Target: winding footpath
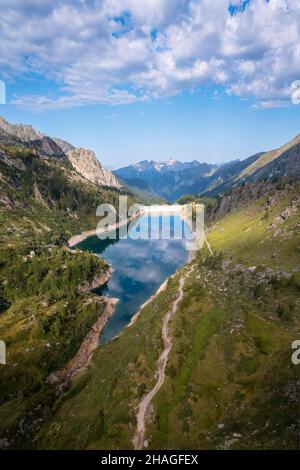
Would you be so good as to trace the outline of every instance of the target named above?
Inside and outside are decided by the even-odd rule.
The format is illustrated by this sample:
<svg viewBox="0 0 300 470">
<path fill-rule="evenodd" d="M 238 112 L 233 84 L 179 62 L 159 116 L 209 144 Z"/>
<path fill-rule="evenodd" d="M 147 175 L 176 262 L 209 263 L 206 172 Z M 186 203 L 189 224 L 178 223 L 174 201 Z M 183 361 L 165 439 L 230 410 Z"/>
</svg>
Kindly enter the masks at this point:
<svg viewBox="0 0 300 470">
<path fill-rule="evenodd" d="M 186 280 L 193 269 L 191 269 L 179 280 L 179 295 L 173 303 L 172 307 L 165 316 L 162 329 L 162 337 L 164 345 L 164 349 L 157 363 L 157 373 L 158 379 L 154 387 L 144 397 L 140 403 L 137 418 L 137 429 L 133 441 L 134 449 L 139 450 L 144 447 L 144 442 L 146 426 L 145 419 L 149 406 L 155 396 L 161 387 L 165 379 L 165 371 L 169 355 L 172 348 L 172 340 L 169 334 L 168 326 L 170 321 L 176 313 L 180 302 L 182 301 L 184 293 L 183 291 Z"/>
</svg>

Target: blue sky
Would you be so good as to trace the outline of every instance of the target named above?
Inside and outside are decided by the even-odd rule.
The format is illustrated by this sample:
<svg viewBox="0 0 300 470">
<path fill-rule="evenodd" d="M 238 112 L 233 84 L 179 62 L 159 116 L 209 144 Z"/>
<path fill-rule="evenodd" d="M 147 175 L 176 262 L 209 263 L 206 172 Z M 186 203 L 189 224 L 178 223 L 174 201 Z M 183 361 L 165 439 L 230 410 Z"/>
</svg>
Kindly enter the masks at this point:
<svg viewBox="0 0 300 470">
<path fill-rule="evenodd" d="M 227 0 L 109 0 L 96 1 L 62 0 L 39 2 L 35 0 L 3 0 L 0 21 L 0 78 L 7 83 L 7 105 L 0 105 L 0 114 L 13 122 L 29 123 L 47 134 L 64 138 L 75 145 L 93 149 L 99 158 L 107 167 L 114 168 L 144 159 L 165 160 L 169 158 L 217 162 L 246 157 L 256 152 L 279 146 L 300 132 L 300 106 L 292 102 L 295 81 L 300 80 L 300 2 L 293 0 L 255 0 L 231 2 Z"/>
</svg>

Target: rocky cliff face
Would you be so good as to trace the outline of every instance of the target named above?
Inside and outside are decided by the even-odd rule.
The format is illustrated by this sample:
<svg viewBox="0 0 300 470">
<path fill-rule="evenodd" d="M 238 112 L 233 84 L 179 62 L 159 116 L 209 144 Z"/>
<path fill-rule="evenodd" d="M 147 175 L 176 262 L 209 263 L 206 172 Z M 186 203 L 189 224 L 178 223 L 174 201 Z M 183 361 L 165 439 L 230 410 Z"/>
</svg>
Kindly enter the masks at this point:
<svg viewBox="0 0 300 470">
<path fill-rule="evenodd" d="M 76 148 L 73 145 L 66 141 L 62 139 L 58 138 L 53 138 L 53 139 L 58 146 L 65 152 L 65 154 L 70 151 Z"/>
<path fill-rule="evenodd" d="M 293 189 L 294 185 L 297 184 L 298 179 L 286 178 L 281 178 L 277 181 L 267 180 L 258 181 L 253 183 L 246 183 L 233 187 L 230 192 L 220 197 L 219 198 L 217 204 L 212 208 L 208 208 L 205 217 L 207 223 L 220 219 L 226 216 L 227 214 L 235 212 L 243 207 L 245 208 L 250 205 L 255 201 L 261 198 L 266 194 L 270 194 L 270 198 L 266 202 L 264 209 L 270 208 L 277 204 L 279 199 L 281 198 Z M 292 211 L 300 207 L 300 198 L 297 198 L 291 203 Z M 289 211 L 280 215 L 282 219 L 288 218 L 289 214 Z"/>
<path fill-rule="evenodd" d="M 0 117 L 0 128 L 2 129 L 8 134 L 15 137 L 20 140 L 26 142 L 30 141 L 34 141 L 42 138 L 44 136 L 40 132 L 34 129 L 31 125 L 17 124 L 11 124 L 7 122 L 4 118 Z"/>
<path fill-rule="evenodd" d="M 41 156 L 46 157 L 52 157 L 64 159 L 65 158 L 65 154 L 61 147 L 52 139 L 36 130 L 31 125 L 17 124 L 9 124 L 4 118 L 0 117 L 0 142 L 5 144 L 14 145 L 20 145 L 30 147 L 36 149 Z"/>
<path fill-rule="evenodd" d="M 88 180 L 98 185 L 120 188 L 121 186 L 117 178 L 116 178 L 111 171 L 105 170 L 101 164 L 97 159 L 93 151 L 81 148 L 77 149 L 73 149 L 67 152 L 67 156 L 72 165 L 78 173 Z"/>
<path fill-rule="evenodd" d="M 55 158 L 66 159 L 66 157 L 64 151 L 57 144 L 54 140 L 47 136 L 43 136 L 40 139 L 30 142 L 30 146 L 32 146 L 38 151 L 40 155 Z"/>
<path fill-rule="evenodd" d="M 81 148 L 77 149 L 70 143 L 58 138 L 52 138 L 36 130 L 31 125 L 17 124 L 11 124 L 0 116 L 0 144 L 9 145 L 15 145 L 36 150 L 38 155 L 44 158 L 58 159 L 63 163 L 70 163 L 74 168 L 82 177 L 91 182 L 98 185 L 116 188 L 121 188 L 121 184 L 113 173 L 103 168 L 101 164 L 97 159 L 94 152 Z M 1 158 L 4 159 L 4 154 L 2 151 Z"/>
</svg>

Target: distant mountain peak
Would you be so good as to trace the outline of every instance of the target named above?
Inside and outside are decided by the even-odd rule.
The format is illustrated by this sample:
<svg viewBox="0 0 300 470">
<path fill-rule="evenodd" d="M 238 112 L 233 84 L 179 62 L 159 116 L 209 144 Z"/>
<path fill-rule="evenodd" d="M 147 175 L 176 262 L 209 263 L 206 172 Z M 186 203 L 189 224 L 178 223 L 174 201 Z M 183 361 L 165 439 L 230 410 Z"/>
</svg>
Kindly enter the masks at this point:
<svg viewBox="0 0 300 470">
<path fill-rule="evenodd" d="M 188 168 L 195 167 L 202 164 L 196 160 L 189 162 L 182 162 L 174 158 L 171 158 L 166 161 L 143 160 L 127 167 L 128 169 L 133 168 L 137 169 L 140 171 L 153 169 L 154 170 L 160 171 L 164 170 L 169 171 L 180 171 Z"/>
<path fill-rule="evenodd" d="M 130 186 L 130 182 L 135 181 L 138 179 L 141 181 L 141 187 L 144 183 L 145 188 L 150 188 L 152 192 L 157 194 L 166 199 L 173 200 L 185 193 L 189 192 L 189 185 L 187 179 L 185 185 L 181 187 L 181 184 L 188 172 L 210 173 L 216 166 L 194 160 L 190 162 L 182 162 L 171 157 L 168 161 L 152 161 L 144 160 L 120 169 L 114 172 L 117 176 Z"/>
<path fill-rule="evenodd" d="M 180 162 L 174 158 L 169 158 L 171 159 L 168 159 L 166 163 L 169 165 L 175 165 L 173 164 L 182 163 Z"/>
<path fill-rule="evenodd" d="M 217 164 L 203 163 L 196 160 L 189 162 L 179 162 L 174 157 L 164 162 L 144 161 L 118 170 L 114 173 L 130 186 L 130 180 L 138 179 L 143 183 L 153 192 L 170 201 L 174 201 L 183 195 L 192 194 L 208 194 L 217 195 L 222 194 L 244 181 L 253 181 L 283 176 L 294 177 L 300 176 L 300 133 L 286 144 L 279 148 L 268 152 L 261 152 L 239 161 L 239 159 Z"/>
</svg>

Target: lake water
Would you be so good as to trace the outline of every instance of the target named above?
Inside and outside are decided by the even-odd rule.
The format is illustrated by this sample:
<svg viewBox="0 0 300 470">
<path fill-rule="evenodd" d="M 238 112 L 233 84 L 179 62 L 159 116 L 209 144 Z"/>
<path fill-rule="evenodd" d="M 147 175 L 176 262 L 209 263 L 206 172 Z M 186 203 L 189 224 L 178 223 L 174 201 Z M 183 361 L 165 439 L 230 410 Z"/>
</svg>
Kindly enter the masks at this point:
<svg viewBox="0 0 300 470">
<path fill-rule="evenodd" d="M 117 335 L 130 321 L 132 317 L 149 297 L 155 293 L 161 284 L 181 266 L 187 261 L 189 252 L 185 249 L 185 239 L 176 239 L 184 228 L 187 237 L 191 233 L 180 216 L 174 215 L 170 217 L 166 216 L 142 216 L 129 230 L 129 235 L 136 238 L 140 236 L 143 239 L 119 238 L 117 233 L 117 240 L 101 240 L 96 236 L 88 238 L 76 247 L 92 252 L 104 258 L 113 267 L 113 273 L 107 284 L 95 292 L 119 299 L 114 313 L 101 335 L 100 343 L 104 344 Z M 171 234 L 170 239 L 161 239 L 167 232 L 168 220 L 170 220 Z M 144 239 L 151 231 L 152 239 Z"/>
</svg>

